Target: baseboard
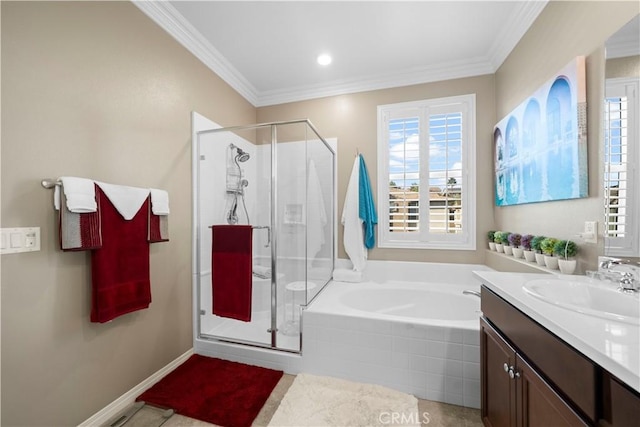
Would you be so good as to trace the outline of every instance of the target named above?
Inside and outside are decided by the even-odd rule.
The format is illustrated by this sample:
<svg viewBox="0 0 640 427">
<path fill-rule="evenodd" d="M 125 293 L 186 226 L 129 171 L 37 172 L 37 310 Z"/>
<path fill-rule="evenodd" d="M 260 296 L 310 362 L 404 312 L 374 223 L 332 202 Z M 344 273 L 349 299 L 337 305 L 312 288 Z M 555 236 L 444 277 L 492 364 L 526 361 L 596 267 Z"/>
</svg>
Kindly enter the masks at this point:
<svg viewBox="0 0 640 427">
<path fill-rule="evenodd" d="M 192 348 L 156 372 L 101 410 L 80 424 L 79 427 L 91 427 L 103 425 L 125 409 L 135 401 L 136 397 L 148 389 L 194 354 L 193 348 Z"/>
</svg>

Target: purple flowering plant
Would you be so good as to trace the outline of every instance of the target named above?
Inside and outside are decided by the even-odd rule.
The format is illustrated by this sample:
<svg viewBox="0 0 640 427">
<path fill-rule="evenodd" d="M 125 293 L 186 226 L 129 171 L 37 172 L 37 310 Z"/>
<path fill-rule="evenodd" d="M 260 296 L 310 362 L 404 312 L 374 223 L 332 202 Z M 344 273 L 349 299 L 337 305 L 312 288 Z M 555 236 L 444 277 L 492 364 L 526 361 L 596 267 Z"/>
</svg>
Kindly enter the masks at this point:
<svg viewBox="0 0 640 427">
<path fill-rule="evenodd" d="M 508 241 L 510 245 L 510 246 L 518 248 L 521 244 L 521 235 L 517 233 L 510 233 L 508 236 Z"/>
<path fill-rule="evenodd" d="M 523 249 L 526 250 L 530 251 L 531 249 L 531 240 L 532 240 L 534 236 L 529 234 L 526 234 L 521 237 L 521 243 L 520 243 Z"/>
</svg>

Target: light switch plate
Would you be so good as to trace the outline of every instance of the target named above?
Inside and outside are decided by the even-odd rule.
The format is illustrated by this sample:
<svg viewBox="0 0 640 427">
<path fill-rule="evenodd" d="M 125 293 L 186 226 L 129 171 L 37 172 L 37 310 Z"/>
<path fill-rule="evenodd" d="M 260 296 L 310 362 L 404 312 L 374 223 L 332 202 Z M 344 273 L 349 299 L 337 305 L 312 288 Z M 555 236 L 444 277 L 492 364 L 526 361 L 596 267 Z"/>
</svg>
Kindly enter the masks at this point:
<svg viewBox="0 0 640 427">
<path fill-rule="evenodd" d="M 0 254 L 12 254 L 16 253 L 40 251 L 40 227 L 21 227 L 17 228 L 4 228 L 0 229 L 1 235 L 1 243 Z"/>
</svg>

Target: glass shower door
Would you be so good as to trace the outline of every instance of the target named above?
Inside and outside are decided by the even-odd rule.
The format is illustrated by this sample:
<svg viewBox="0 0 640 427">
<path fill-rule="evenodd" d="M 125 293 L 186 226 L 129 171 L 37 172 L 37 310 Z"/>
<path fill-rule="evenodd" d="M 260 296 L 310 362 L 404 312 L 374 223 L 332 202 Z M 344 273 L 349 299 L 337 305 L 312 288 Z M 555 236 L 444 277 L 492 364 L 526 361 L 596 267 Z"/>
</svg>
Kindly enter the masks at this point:
<svg viewBox="0 0 640 427">
<path fill-rule="evenodd" d="M 197 150 L 195 207 L 198 229 L 196 233 L 197 261 L 196 271 L 198 316 L 197 321 L 198 338 L 246 344 L 295 352 L 301 351 L 301 311 L 331 278 L 334 255 L 334 153 L 306 120 L 293 122 L 209 130 L 198 132 Z M 250 319 L 239 320 L 214 314 L 214 268 L 228 268 L 212 262 L 212 226 L 239 226 L 252 226 L 251 257 L 252 272 Z"/>
<path fill-rule="evenodd" d="M 310 125 L 306 122 L 288 123 L 275 126 L 276 145 L 275 190 L 276 197 L 274 201 L 277 247 L 275 256 L 281 278 L 278 284 L 278 333 L 280 347 L 292 348 L 298 346 L 302 327 L 301 312 L 311 300 L 328 282 L 332 276 L 334 254 L 333 223 L 334 154 Z"/>
<path fill-rule="evenodd" d="M 256 129 L 219 130 L 201 132 L 197 146 L 199 162 L 197 166 L 198 188 L 197 212 L 199 220 L 199 255 L 199 332 L 202 337 L 269 347 L 272 343 L 270 331 L 271 313 L 270 211 L 268 202 L 270 167 L 270 144 L 264 145 L 259 144 L 259 134 Z M 215 315 L 213 304 L 213 268 L 226 268 L 212 263 L 212 226 L 233 225 L 252 226 L 251 256 L 252 270 L 258 274 L 252 274 L 250 302 L 250 320 L 246 321 Z"/>
</svg>

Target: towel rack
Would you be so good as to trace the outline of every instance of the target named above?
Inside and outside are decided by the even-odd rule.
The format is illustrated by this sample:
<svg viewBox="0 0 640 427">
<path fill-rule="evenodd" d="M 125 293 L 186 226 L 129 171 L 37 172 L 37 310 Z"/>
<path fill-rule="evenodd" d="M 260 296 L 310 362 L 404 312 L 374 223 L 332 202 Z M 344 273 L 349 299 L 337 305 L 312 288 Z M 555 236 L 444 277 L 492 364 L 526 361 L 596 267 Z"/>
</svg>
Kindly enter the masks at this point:
<svg viewBox="0 0 640 427">
<path fill-rule="evenodd" d="M 41 182 L 42 187 L 46 189 L 51 189 L 62 185 L 61 181 L 54 179 L 43 179 Z"/>
<path fill-rule="evenodd" d="M 266 229 L 267 231 L 267 242 L 264 247 L 269 247 L 269 246 L 271 242 L 271 227 L 269 226 L 252 226 L 253 229 Z M 209 228 L 213 228 L 213 226 L 209 226 Z"/>
</svg>

